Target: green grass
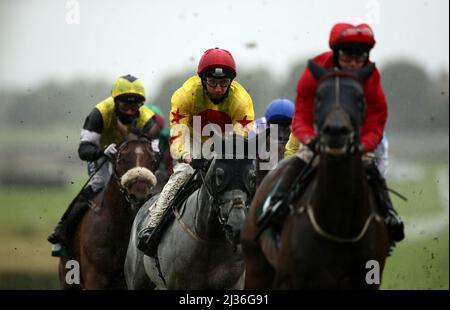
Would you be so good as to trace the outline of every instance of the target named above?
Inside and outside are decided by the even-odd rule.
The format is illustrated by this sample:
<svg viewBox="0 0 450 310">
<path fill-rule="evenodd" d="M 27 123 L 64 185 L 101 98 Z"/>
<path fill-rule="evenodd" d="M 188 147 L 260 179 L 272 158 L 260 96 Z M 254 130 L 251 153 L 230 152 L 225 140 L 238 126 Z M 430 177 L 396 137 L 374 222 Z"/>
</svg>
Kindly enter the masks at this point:
<svg viewBox="0 0 450 310">
<path fill-rule="evenodd" d="M 52 230 L 69 203 L 79 190 L 84 179 L 82 179 L 61 189 L 41 188 L 29 188 L 25 187 L 15 188 L 6 187 L 0 188 L 0 289 L 53 289 L 58 288 L 57 275 L 57 259 L 50 256 L 50 245 L 45 239 Z M 394 251 L 392 256 L 388 258 L 382 281 L 382 289 L 449 289 L 449 257 L 448 220 L 445 227 L 437 231 L 429 230 L 417 231 L 416 225 L 427 216 L 438 217 L 443 214 L 442 200 L 439 195 L 438 188 L 440 180 L 436 179 L 442 169 L 446 169 L 448 174 L 448 165 L 425 164 L 423 178 L 417 181 L 399 180 L 393 180 L 389 185 L 408 197 L 409 201 L 404 202 L 394 197 L 394 205 L 406 223 L 406 239 L 398 244 Z M 448 218 L 448 208 L 446 212 Z"/>
<path fill-rule="evenodd" d="M 391 257 L 388 258 L 383 276 L 382 289 L 449 289 L 449 242 L 448 209 L 444 208 L 442 194 L 438 192 L 441 186 L 439 177 L 446 169 L 448 178 L 448 166 L 425 164 L 423 166 L 424 176 L 418 181 L 402 181 L 397 180 L 388 184 L 407 197 L 409 201 L 405 202 L 393 196 L 394 205 L 404 221 L 406 238 L 396 246 Z M 433 226 L 420 226 L 425 218 L 440 219 L 447 224 L 440 230 Z M 448 198 L 448 186 L 447 188 L 447 200 Z"/>
<path fill-rule="evenodd" d="M 56 268 L 57 259 L 50 257 L 50 245 L 46 239 L 48 235 L 53 229 L 69 203 L 81 187 L 83 182 L 79 181 L 62 188 L 57 188 L 53 189 L 43 188 L 39 189 L 24 187 L 17 188 L 11 187 L 0 187 L 0 283 L 2 278 L 1 274 L 6 273 L 17 272 L 21 273 L 26 272 L 54 272 Z"/>
</svg>

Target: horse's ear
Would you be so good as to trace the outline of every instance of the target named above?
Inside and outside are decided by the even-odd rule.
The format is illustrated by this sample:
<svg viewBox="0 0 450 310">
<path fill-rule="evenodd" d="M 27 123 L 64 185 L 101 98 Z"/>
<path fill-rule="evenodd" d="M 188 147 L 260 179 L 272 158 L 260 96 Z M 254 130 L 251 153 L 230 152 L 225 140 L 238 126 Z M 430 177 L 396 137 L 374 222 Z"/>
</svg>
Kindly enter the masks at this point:
<svg viewBox="0 0 450 310">
<path fill-rule="evenodd" d="M 327 70 L 314 62 L 314 60 L 310 59 L 308 62 L 308 67 L 311 73 L 316 81 L 320 80 L 320 79 L 327 71 Z"/>
<path fill-rule="evenodd" d="M 371 63 L 356 71 L 356 74 L 358 77 L 362 82 L 366 82 L 370 77 L 374 71 L 375 69 L 375 63 Z"/>
</svg>

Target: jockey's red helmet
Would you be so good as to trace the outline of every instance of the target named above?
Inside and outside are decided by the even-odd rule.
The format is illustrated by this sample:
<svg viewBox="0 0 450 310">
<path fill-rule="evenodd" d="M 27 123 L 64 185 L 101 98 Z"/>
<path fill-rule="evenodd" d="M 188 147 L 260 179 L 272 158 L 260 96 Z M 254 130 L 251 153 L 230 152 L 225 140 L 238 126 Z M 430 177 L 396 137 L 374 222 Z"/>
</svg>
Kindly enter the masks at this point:
<svg viewBox="0 0 450 310">
<path fill-rule="evenodd" d="M 218 48 L 213 48 L 205 51 L 200 60 L 198 65 L 198 69 L 197 73 L 202 78 L 207 75 L 215 77 L 224 77 L 235 78 L 237 73 L 235 60 L 230 52 L 224 49 Z"/>
<path fill-rule="evenodd" d="M 348 46 L 354 44 L 363 47 L 368 52 L 373 48 L 376 42 L 374 36 L 373 30 L 367 23 L 362 20 L 358 18 L 346 18 L 337 22 L 332 28 L 330 33 L 329 44 L 330 48 L 334 50 L 338 49 L 342 46 Z"/>
</svg>

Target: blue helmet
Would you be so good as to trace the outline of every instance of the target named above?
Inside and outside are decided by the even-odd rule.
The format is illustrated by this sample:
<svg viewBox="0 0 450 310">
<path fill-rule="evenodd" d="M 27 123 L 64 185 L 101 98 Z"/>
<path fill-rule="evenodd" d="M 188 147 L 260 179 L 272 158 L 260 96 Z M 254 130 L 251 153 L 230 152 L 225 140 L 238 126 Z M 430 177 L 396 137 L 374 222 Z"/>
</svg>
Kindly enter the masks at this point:
<svg viewBox="0 0 450 310">
<path fill-rule="evenodd" d="M 272 101 L 268 106 L 266 110 L 265 116 L 268 123 L 272 123 L 282 121 L 288 121 L 288 122 L 292 121 L 295 106 L 293 102 L 287 99 L 278 98 Z"/>
</svg>

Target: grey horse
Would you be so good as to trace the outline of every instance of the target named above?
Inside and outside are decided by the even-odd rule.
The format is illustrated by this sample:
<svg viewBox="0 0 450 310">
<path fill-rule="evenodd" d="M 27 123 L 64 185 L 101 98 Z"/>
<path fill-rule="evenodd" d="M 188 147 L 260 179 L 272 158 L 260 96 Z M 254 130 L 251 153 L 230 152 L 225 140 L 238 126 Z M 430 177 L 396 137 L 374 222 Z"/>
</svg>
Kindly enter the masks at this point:
<svg viewBox="0 0 450 310">
<path fill-rule="evenodd" d="M 151 258 L 137 249 L 137 234 L 148 221 L 149 213 L 149 207 L 153 205 L 158 197 L 154 197 L 144 204 L 136 216 L 132 228 L 125 266 L 125 275 L 128 289 L 244 289 L 244 263 L 242 249 L 239 243 L 240 229 L 244 221 L 251 198 L 255 189 L 255 177 L 253 161 L 248 159 L 213 159 L 206 173 L 201 170 L 195 176 L 201 184 L 200 188 L 193 192 L 182 204 L 179 210 L 175 210 L 175 220 L 168 224 L 159 244 L 156 256 Z"/>
</svg>

